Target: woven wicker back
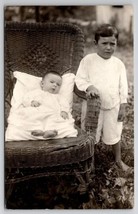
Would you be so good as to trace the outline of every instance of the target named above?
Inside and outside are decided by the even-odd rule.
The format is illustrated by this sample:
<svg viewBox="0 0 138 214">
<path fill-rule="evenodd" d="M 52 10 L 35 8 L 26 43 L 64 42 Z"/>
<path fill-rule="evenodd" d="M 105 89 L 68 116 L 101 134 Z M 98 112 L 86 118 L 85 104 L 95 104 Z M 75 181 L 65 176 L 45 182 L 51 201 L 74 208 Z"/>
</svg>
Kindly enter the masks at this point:
<svg viewBox="0 0 138 214">
<path fill-rule="evenodd" d="M 84 40 L 83 35 L 80 29 L 76 26 L 71 24 L 55 23 L 20 23 L 8 22 L 5 26 L 5 73 L 6 91 L 8 90 L 7 86 L 9 85 L 9 72 L 17 70 L 19 71 L 28 73 L 33 75 L 42 76 L 48 71 L 55 71 L 61 74 L 69 72 L 77 73 L 76 72 L 80 61 L 83 56 Z"/>
</svg>

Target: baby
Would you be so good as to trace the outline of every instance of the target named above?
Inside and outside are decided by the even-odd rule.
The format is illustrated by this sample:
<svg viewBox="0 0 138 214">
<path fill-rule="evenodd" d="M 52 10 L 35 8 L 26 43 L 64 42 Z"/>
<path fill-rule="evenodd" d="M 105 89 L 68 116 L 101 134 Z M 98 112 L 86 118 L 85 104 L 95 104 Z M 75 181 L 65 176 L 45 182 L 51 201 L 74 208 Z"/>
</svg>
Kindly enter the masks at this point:
<svg viewBox="0 0 138 214">
<path fill-rule="evenodd" d="M 77 133 L 77 131 L 73 126 L 73 119 L 69 111 L 69 105 L 65 98 L 59 94 L 59 91 L 62 84 L 62 78 L 58 73 L 54 72 L 49 72 L 45 74 L 46 75 L 42 78 L 41 85 L 41 89 L 34 90 L 27 93 L 24 97 L 23 101 L 23 105 L 24 107 L 28 107 L 30 106 L 34 108 L 39 109 L 38 116 L 42 120 L 45 125 L 44 124 L 42 129 L 37 129 L 30 132 L 34 136 L 41 136 L 44 138 L 52 138 L 57 136 L 58 132 L 62 132 L 60 129 L 60 127 L 64 129 L 67 128 L 68 130 L 69 135 L 66 136 L 75 137 Z M 43 119 L 40 112 L 44 112 L 46 116 Z M 54 128 L 53 130 L 53 127 L 57 127 L 56 129 Z M 70 130 L 72 132 L 69 132 L 69 128 Z"/>
</svg>

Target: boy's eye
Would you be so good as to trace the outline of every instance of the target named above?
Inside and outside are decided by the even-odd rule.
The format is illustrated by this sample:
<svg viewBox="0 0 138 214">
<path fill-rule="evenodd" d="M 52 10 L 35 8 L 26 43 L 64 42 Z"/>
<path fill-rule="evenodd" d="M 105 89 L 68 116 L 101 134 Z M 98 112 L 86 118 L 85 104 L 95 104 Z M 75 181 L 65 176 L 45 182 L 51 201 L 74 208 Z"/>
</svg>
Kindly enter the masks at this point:
<svg viewBox="0 0 138 214">
<path fill-rule="evenodd" d="M 115 46 L 115 43 L 111 43 L 111 46 Z"/>
<path fill-rule="evenodd" d="M 112 46 L 115 46 L 115 43 L 110 43 L 104 42 L 103 45 L 108 45 L 108 44 Z"/>
</svg>

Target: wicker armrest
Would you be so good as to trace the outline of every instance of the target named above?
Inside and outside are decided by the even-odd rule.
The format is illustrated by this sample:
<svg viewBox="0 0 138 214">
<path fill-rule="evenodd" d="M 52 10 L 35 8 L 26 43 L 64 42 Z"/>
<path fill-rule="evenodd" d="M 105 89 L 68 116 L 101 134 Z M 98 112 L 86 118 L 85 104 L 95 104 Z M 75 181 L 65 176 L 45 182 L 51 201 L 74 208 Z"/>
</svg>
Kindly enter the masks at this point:
<svg viewBox="0 0 138 214">
<path fill-rule="evenodd" d="M 95 138 L 96 134 L 96 130 L 97 128 L 99 115 L 101 103 L 100 98 L 96 98 L 94 97 L 90 99 L 89 100 L 86 96 L 86 93 L 84 91 L 80 91 L 75 84 L 74 89 L 74 91 L 77 96 L 83 99 L 82 103 L 81 120 L 81 129 L 85 131 Z"/>
<path fill-rule="evenodd" d="M 94 98 L 94 97 L 90 99 L 85 100 L 87 99 L 85 99 L 83 100 L 82 105 L 81 122 L 81 129 L 85 131 L 91 135 L 95 140 L 96 135 L 97 125 L 98 125 L 98 121 L 100 110 L 101 103 L 100 98 Z"/>
</svg>

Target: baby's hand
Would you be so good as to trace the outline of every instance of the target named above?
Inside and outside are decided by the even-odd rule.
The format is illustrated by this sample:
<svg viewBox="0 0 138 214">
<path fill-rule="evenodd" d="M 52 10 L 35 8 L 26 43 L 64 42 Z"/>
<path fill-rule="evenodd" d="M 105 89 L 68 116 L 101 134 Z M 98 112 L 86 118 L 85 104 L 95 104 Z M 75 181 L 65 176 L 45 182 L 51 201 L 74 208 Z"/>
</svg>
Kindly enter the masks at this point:
<svg viewBox="0 0 138 214">
<path fill-rule="evenodd" d="M 99 92 L 97 88 L 96 88 L 92 85 L 88 87 L 86 91 L 86 95 L 88 98 L 95 97 L 99 97 Z"/>
<path fill-rule="evenodd" d="M 63 119 L 69 119 L 68 114 L 67 112 L 63 111 L 61 111 L 61 114 L 60 114 Z"/>
<path fill-rule="evenodd" d="M 34 107 L 39 107 L 41 104 L 37 101 L 33 100 L 32 102 L 31 100 L 31 106 Z"/>
</svg>

